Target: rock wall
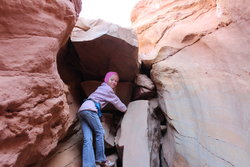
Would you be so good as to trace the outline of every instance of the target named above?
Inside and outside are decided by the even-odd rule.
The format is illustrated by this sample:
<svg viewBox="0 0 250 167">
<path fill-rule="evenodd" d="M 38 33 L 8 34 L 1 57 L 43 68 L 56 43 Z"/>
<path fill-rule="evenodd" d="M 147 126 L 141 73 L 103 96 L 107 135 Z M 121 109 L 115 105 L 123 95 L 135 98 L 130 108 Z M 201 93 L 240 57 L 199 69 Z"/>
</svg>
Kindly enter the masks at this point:
<svg viewBox="0 0 250 167">
<path fill-rule="evenodd" d="M 0 35 L 0 41 L 1 45 L 0 50 L 0 143 L 0 166 L 13 166 L 18 167 L 31 165 L 37 162 L 47 155 L 56 146 L 58 142 L 65 134 L 73 120 L 69 113 L 70 113 L 65 94 L 67 90 L 58 75 L 56 64 L 56 55 L 61 46 L 67 41 L 75 23 L 80 7 L 81 1 L 74 0 L 73 2 L 68 0 L 61 1 L 57 0 L 53 1 L 33 1 L 29 0 L 15 1 L 4 0 L 0 2 Z"/>
<path fill-rule="evenodd" d="M 191 0 L 187 1 L 181 0 L 176 1 L 172 0 L 154 1 L 156 0 L 146 0 L 139 3 L 134 9 L 131 17 L 138 36 L 140 60 L 145 64 L 151 68 L 151 77 L 156 85 L 162 110 L 167 114 L 169 123 L 172 127 L 167 131 L 172 133 L 165 136 L 164 140 L 162 153 L 166 162 L 170 166 L 190 166 L 194 167 L 207 166 L 215 167 L 230 166 L 247 167 L 250 163 L 249 155 L 250 151 L 249 141 L 250 141 L 249 131 L 250 121 L 250 89 L 249 85 L 250 81 L 250 40 L 250 31 L 248 27 L 250 26 L 250 1 L 242 0 L 236 2 L 231 0 Z M 171 148 L 167 148 L 170 142 Z"/>
</svg>

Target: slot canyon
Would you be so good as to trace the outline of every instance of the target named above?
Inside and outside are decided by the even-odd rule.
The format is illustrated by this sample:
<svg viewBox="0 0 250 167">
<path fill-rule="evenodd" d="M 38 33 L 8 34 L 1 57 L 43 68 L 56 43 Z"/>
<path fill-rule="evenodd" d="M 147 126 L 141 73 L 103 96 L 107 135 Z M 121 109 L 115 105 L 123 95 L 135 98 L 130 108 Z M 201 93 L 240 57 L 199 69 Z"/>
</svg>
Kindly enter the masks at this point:
<svg viewBox="0 0 250 167">
<path fill-rule="evenodd" d="M 115 167 L 248 167 L 250 163 L 250 9 L 250 2 L 246 0 L 233 1 L 229 0 L 142 0 L 137 3 L 131 14 L 132 28 L 126 28 L 100 19 L 94 20 L 89 20 L 79 17 L 83 2 L 79 0 L 70 0 L 38 1 L 24 0 L 20 1 L 2 0 L 0 4 L 0 47 L 0 167 L 81 167 L 82 155 L 82 133 L 77 114 L 79 108 L 82 103 L 103 81 L 105 74 L 109 71 L 115 71 L 119 73 L 120 80 L 117 87 L 116 94 L 129 109 L 124 113 L 118 111 L 110 104 L 103 108 L 102 124 L 105 130 L 105 152 L 108 158 L 115 162 Z"/>
</svg>

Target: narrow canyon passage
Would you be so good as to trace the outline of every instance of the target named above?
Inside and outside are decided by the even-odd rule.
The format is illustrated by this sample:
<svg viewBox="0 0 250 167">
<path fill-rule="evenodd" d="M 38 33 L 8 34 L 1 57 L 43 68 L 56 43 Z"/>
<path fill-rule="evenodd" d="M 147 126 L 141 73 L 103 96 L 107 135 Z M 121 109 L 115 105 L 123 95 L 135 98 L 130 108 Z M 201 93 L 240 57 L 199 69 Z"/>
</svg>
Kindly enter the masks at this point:
<svg viewBox="0 0 250 167">
<path fill-rule="evenodd" d="M 135 102 L 138 108 L 136 112 L 143 112 L 139 114 L 135 113 L 129 116 L 135 118 L 144 116 L 145 118 L 143 127 L 151 129 L 147 132 L 149 136 L 141 136 L 151 140 L 145 142 L 144 148 L 150 147 L 153 143 L 157 142 L 151 152 L 151 149 L 141 155 L 142 157 L 148 154 L 155 154 L 159 156 L 160 139 L 161 137 L 160 122 L 166 126 L 166 120 L 159 109 L 150 109 L 148 100 L 156 97 L 155 87 L 150 79 L 150 69 L 146 67 L 138 62 L 138 49 L 136 45 L 129 43 L 135 36 L 132 30 L 117 27 L 122 33 L 117 37 L 113 34 L 104 34 L 92 39 L 81 39 L 81 41 L 69 39 L 66 45 L 61 48 L 57 56 L 57 66 L 59 74 L 64 83 L 68 86 L 69 91 L 67 95 L 71 116 L 74 117 L 83 100 L 89 96 L 103 81 L 105 73 L 109 71 L 117 71 L 120 76 L 120 81 L 117 88 L 116 93 L 123 103 L 127 106 L 130 102 Z M 108 158 L 116 162 L 116 167 L 122 167 L 123 163 L 124 144 L 128 139 L 136 136 L 127 133 L 125 138 L 120 140 L 122 132 L 129 128 L 129 123 L 125 123 L 125 129 L 120 127 L 124 114 L 118 111 L 110 104 L 103 109 L 102 123 L 105 130 L 105 142 L 106 154 Z M 76 118 L 75 122 L 71 127 L 65 139 L 61 141 L 58 147 L 41 165 L 51 167 L 57 162 L 63 167 L 68 164 L 79 166 L 81 162 L 82 134 L 80 128 L 78 119 Z M 126 148 L 133 152 L 133 144 L 128 143 Z M 141 128 L 140 121 L 136 126 L 135 130 Z M 57 161 L 67 156 L 68 161 Z M 127 35 L 127 41 L 121 38 Z M 96 35 L 99 31 L 90 33 Z M 142 140 L 138 136 L 136 140 Z M 146 101 L 141 104 L 140 100 Z M 133 158 L 129 154 L 129 159 Z M 149 165 L 151 160 L 148 159 Z M 147 126 L 152 125 L 151 128 Z M 132 133 L 130 128 L 129 132 Z M 141 109 L 144 105 L 145 107 Z"/>
<path fill-rule="evenodd" d="M 0 166 L 9 167 L 81 167 L 81 158 L 82 136 L 76 113 L 83 99 L 103 81 L 104 74 L 108 71 L 117 71 L 120 75 L 121 80 L 117 93 L 128 106 L 128 112 L 124 114 L 118 112 L 111 106 L 104 109 L 104 126 L 106 130 L 105 142 L 108 154 L 117 160 L 117 166 L 130 167 L 198 167 L 202 166 L 217 167 L 249 167 L 250 142 L 250 55 L 250 18 L 250 3 L 245 0 L 232 1 L 224 0 L 189 0 L 167 1 L 146 0 L 138 2 L 131 14 L 131 19 L 133 30 L 121 28 L 101 20 L 78 22 L 81 9 L 81 0 L 41 1 L 33 1 L 27 0 L 17 1 L 1 0 L 0 4 L 1 42 L 0 54 Z"/>
</svg>

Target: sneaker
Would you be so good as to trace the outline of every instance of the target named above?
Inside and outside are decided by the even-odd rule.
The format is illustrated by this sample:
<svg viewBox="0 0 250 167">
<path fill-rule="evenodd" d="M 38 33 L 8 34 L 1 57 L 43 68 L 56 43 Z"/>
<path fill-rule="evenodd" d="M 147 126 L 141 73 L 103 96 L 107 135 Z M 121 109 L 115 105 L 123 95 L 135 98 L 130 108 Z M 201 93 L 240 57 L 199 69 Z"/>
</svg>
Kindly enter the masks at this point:
<svg viewBox="0 0 250 167">
<path fill-rule="evenodd" d="M 115 163 L 111 161 L 107 160 L 105 161 L 97 164 L 101 167 L 113 167 Z"/>
</svg>

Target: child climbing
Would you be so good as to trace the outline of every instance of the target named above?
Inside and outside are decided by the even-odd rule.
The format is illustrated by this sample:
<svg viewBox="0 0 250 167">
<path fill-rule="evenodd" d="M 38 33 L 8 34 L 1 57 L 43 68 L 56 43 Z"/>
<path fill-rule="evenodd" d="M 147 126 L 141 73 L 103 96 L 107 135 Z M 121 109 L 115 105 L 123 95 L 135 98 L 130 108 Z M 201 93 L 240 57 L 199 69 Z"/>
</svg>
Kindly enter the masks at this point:
<svg viewBox="0 0 250 167">
<path fill-rule="evenodd" d="M 96 167 L 96 164 L 102 167 L 109 167 L 114 165 L 114 162 L 108 161 L 105 155 L 104 140 L 104 129 L 99 118 L 101 115 L 101 108 L 105 107 L 109 103 L 113 104 L 118 110 L 122 112 L 126 112 L 127 108 L 121 101 L 115 93 L 115 89 L 119 81 L 119 77 L 118 73 L 114 72 L 109 72 L 105 75 L 104 82 L 84 101 L 79 110 L 79 118 L 83 134 L 83 138 L 82 161 L 82 167 Z M 94 149 L 92 141 L 93 141 L 93 136 L 95 136 L 95 155 L 94 153 Z"/>
</svg>

